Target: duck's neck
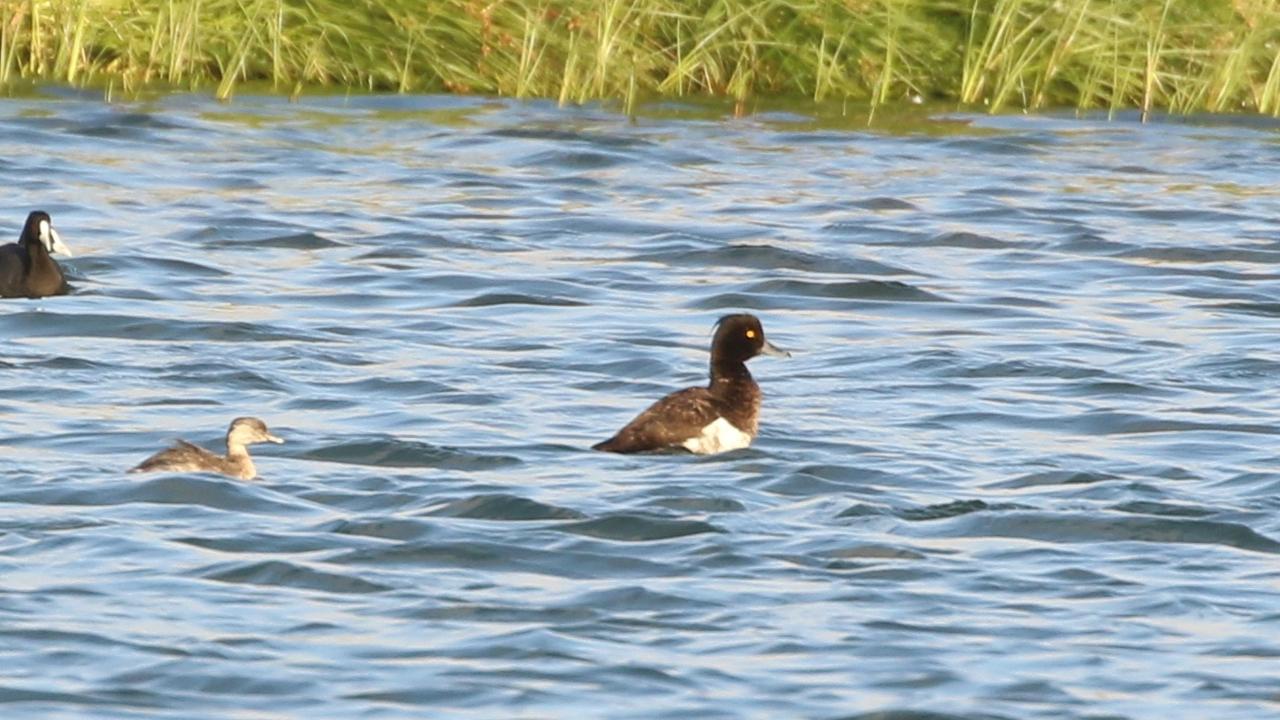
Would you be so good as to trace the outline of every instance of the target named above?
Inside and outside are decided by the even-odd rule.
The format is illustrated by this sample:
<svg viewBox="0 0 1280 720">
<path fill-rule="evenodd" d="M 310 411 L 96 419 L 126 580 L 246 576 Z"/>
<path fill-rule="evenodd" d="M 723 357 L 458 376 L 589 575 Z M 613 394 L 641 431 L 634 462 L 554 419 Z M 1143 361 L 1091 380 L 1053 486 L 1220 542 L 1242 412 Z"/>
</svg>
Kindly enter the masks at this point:
<svg viewBox="0 0 1280 720">
<path fill-rule="evenodd" d="M 710 369 L 711 380 L 709 388 L 713 393 L 727 391 L 731 388 L 744 384 L 754 384 L 753 379 L 744 362 L 737 360 L 731 360 L 713 356 Z"/>
<path fill-rule="evenodd" d="M 42 242 L 36 241 L 27 244 L 27 253 L 29 260 L 29 275 L 36 278 L 41 278 L 48 287 L 41 287 L 36 290 L 41 294 L 49 294 L 57 291 L 64 282 L 63 276 L 60 268 L 50 255 L 47 249 Z"/>
<path fill-rule="evenodd" d="M 228 440 L 227 447 L 227 460 L 236 467 L 238 476 L 242 479 L 253 479 L 256 475 L 256 468 L 244 444 Z"/>
<path fill-rule="evenodd" d="M 51 271 L 61 275 L 61 271 L 58 267 L 58 264 L 49 255 L 49 249 L 46 249 L 45 243 L 38 241 L 27 243 L 27 255 L 31 260 L 31 273 L 46 273 Z"/>
<path fill-rule="evenodd" d="M 754 437 L 758 429 L 758 416 L 761 403 L 761 392 L 743 361 L 713 359 L 711 369 L 710 393 L 718 401 L 719 411 L 726 420 L 739 430 Z"/>
</svg>

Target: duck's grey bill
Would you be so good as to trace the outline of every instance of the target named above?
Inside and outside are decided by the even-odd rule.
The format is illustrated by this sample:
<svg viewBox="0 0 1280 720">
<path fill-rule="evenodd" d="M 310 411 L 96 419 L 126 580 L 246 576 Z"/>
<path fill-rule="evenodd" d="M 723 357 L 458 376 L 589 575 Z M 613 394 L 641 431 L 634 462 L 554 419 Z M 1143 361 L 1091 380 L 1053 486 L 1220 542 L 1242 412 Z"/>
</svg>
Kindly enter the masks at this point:
<svg viewBox="0 0 1280 720">
<path fill-rule="evenodd" d="M 761 354 L 778 357 L 783 357 L 787 358 L 791 357 L 791 353 L 774 345 L 765 339 L 761 349 Z"/>
</svg>

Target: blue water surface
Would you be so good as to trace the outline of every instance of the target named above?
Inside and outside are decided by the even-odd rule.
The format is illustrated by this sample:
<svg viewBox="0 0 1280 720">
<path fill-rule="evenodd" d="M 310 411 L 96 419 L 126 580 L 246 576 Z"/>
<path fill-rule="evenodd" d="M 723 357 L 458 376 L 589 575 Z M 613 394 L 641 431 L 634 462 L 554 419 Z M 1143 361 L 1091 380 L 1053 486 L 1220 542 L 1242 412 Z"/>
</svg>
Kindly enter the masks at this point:
<svg viewBox="0 0 1280 720">
<path fill-rule="evenodd" d="M 916 718 L 1259 718 L 1280 716 L 1280 473 L 1276 473 L 1280 390 L 1280 136 L 1274 123 L 1227 117 L 1155 122 L 1063 115 L 994 117 L 938 112 L 872 127 L 786 112 L 740 118 L 666 104 L 632 119 L 605 109 L 458 97 L 240 98 L 228 105 L 188 94 L 119 104 L 52 91 L 40 98 L 0 100 L 0 234 L 15 239 L 28 210 L 47 209 L 71 249 L 72 296 L 0 303 L 0 718 L 21 718 Z M 703 382 L 714 319 L 742 309 L 758 313 L 771 339 L 795 355 L 751 364 L 766 394 L 761 434 L 752 448 L 717 456 L 617 456 L 588 451 L 664 391 Z M 261 478 L 248 482 L 201 474 L 125 475 L 124 470 L 179 436 L 216 448 L 230 419 L 260 415 L 288 444 L 254 447 Z"/>
</svg>

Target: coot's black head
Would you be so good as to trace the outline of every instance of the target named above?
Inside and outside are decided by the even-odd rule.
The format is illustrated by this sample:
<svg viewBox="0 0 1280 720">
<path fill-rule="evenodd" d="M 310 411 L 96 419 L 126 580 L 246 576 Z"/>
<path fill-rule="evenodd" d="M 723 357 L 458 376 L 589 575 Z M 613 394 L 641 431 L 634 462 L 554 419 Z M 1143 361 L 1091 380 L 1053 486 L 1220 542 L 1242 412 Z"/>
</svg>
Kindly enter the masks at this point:
<svg viewBox="0 0 1280 720">
<path fill-rule="evenodd" d="M 48 213 L 43 211 L 34 211 L 29 214 L 18 242 L 29 249 L 36 243 L 42 244 L 46 251 L 70 257 L 72 254 L 68 247 L 63 243 L 57 231 L 53 228 L 51 219 Z"/>
<path fill-rule="evenodd" d="M 760 354 L 789 357 L 790 353 L 775 346 L 766 339 L 760 320 L 752 314 L 743 313 L 723 316 L 717 322 L 717 329 L 713 339 L 711 351 L 713 364 L 724 362 L 744 362 Z"/>
</svg>

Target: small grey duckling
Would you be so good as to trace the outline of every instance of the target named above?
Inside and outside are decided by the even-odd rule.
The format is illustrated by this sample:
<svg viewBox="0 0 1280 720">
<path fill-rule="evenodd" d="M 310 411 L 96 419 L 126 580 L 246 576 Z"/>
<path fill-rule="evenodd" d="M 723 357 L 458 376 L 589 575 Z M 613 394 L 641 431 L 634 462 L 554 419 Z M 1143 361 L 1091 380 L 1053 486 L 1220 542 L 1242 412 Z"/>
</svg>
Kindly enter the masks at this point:
<svg viewBox="0 0 1280 720">
<path fill-rule="evenodd" d="M 224 458 L 196 445 L 182 440 L 176 441 L 174 445 L 149 457 L 130 470 L 129 473 L 158 471 L 177 472 L 214 472 L 245 480 L 256 478 L 256 469 L 246 447 L 251 444 L 265 442 L 281 444 L 284 440 L 270 433 L 266 425 L 262 420 L 252 417 L 239 417 L 231 422 L 226 437 L 227 453 Z"/>
<path fill-rule="evenodd" d="M 70 289 L 59 266 L 49 254 L 56 253 L 69 257 L 72 253 L 52 226 L 51 218 L 45 211 L 34 211 L 29 214 L 18 242 L 0 246 L 0 297 L 18 297 L 37 298 L 68 293 Z"/>
</svg>

